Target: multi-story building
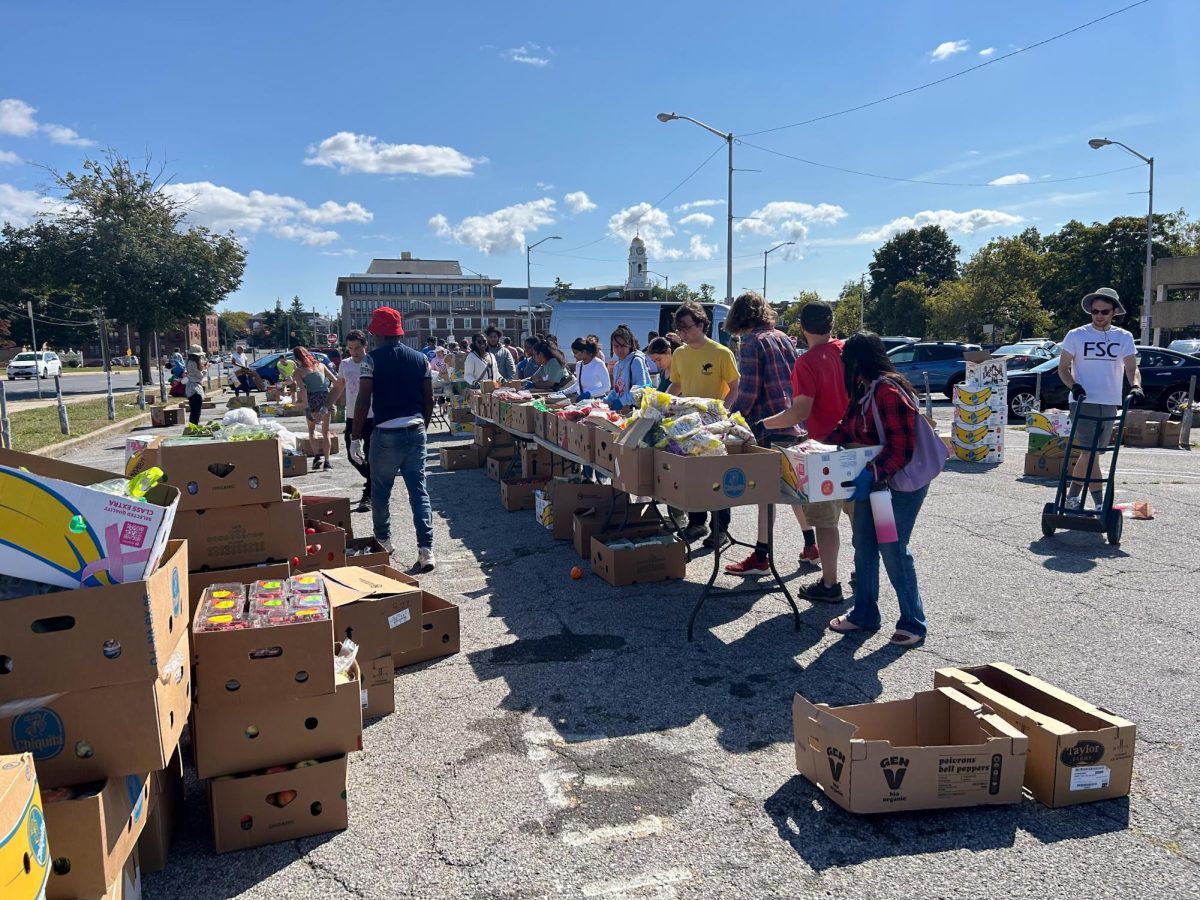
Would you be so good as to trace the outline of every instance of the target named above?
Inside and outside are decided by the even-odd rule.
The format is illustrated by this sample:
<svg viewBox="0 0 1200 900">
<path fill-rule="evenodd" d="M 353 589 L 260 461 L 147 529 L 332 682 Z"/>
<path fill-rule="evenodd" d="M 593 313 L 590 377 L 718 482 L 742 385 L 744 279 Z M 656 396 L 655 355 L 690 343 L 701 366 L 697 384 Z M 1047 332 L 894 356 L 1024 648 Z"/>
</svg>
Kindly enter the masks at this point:
<svg viewBox="0 0 1200 900">
<path fill-rule="evenodd" d="M 397 259 L 374 259 L 365 273 L 339 276 L 335 291 L 342 301 L 342 324 L 345 331 L 366 328 L 375 309 L 385 305 L 395 308 L 403 315 L 407 343 L 418 346 L 430 335 L 460 338 L 471 329 L 478 330 L 479 323 L 495 317 L 495 288 L 501 281 L 481 275 L 464 274 L 458 260 L 418 260 L 406 251 Z"/>
</svg>

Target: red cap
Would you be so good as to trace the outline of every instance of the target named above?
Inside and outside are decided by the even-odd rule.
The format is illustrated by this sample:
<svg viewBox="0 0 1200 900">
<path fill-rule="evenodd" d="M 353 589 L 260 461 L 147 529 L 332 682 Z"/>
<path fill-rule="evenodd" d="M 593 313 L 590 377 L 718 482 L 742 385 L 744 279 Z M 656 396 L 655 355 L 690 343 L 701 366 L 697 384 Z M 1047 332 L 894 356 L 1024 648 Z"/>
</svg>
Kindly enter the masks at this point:
<svg viewBox="0 0 1200 900">
<path fill-rule="evenodd" d="M 401 336 L 405 334 L 402 324 L 401 314 L 393 308 L 384 306 L 374 310 L 367 330 L 370 334 L 378 336 Z"/>
</svg>

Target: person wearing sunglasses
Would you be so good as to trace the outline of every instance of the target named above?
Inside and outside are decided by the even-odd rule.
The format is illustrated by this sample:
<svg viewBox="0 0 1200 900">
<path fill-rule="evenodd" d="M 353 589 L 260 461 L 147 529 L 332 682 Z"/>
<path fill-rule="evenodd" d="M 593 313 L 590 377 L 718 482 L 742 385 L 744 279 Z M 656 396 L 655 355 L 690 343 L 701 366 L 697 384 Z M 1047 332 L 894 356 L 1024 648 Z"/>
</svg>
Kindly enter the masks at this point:
<svg viewBox="0 0 1200 900">
<path fill-rule="evenodd" d="M 1090 478 L 1088 488 L 1095 505 L 1099 507 L 1103 501 L 1104 483 L 1099 466 L 1099 454 L 1109 446 L 1118 411 L 1122 404 L 1123 380 L 1129 380 L 1131 403 L 1144 399 L 1132 333 L 1113 324 L 1114 317 L 1126 313 L 1116 290 L 1104 286 L 1084 296 L 1080 305 L 1091 317 L 1091 323 L 1070 330 L 1063 341 L 1058 370 L 1063 383 L 1070 389 L 1074 404 L 1072 414 L 1080 417 L 1074 433 L 1075 444 L 1085 447 L 1097 446 L 1100 451 L 1081 453 L 1072 470 L 1073 481 L 1069 484 L 1065 508 L 1078 511 L 1082 509 L 1084 478 Z"/>
</svg>

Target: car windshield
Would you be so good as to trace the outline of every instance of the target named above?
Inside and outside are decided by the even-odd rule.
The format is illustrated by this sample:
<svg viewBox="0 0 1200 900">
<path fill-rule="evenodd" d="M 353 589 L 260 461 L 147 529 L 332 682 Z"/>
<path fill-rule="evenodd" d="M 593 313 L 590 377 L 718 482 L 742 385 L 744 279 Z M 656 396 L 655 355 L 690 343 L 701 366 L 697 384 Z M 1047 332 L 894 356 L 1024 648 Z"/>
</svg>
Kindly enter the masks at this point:
<svg viewBox="0 0 1200 900">
<path fill-rule="evenodd" d="M 36 361 L 37 355 L 32 352 L 24 352 L 18 354 L 13 361 L 16 362 L 25 362 Z"/>
<path fill-rule="evenodd" d="M 1036 349 L 1033 345 L 1028 344 L 1015 344 L 1002 346 L 993 351 L 993 355 L 1015 355 L 1028 353 Z"/>
<path fill-rule="evenodd" d="M 1051 359 L 1024 371 L 1027 373 L 1048 372 L 1056 369 L 1058 365 L 1058 359 Z"/>
</svg>

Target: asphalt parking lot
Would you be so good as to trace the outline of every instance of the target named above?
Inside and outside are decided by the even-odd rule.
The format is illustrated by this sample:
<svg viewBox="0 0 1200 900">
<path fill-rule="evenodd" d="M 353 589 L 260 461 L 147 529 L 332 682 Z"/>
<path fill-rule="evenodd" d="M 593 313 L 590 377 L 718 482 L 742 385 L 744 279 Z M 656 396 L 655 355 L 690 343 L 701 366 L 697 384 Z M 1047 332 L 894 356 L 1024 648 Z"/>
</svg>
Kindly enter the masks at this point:
<svg viewBox="0 0 1200 900">
<path fill-rule="evenodd" d="M 460 441 L 435 430 L 429 450 L 438 567 L 421 585 L 462 606 L 462 653 L 399 672 L 395 714 L 366 724 L 363 752 L 350 757 L 350 830 L 224 856 L 212 854 L 203 787 L 190 776 L 186 820 L 166 871 L 145 879 L 146 898 L 305 897 L 665 898 L 738 897 L 1179 897 L 1200 895 L 1200 839 L 1196 831 L 1200 620 L 1195 601 L 1200 569 L 1200 459 L 1195 451 L 1122 450 L 1117 499 L 1151 501 L 1157 512 L 1153 521 L 1128 521 L 1120 548 L 1081 532 L 1042 538 L 1038 519 L 1051 485 L 1022 476 L 1023 432 L 1010 428 L 1006 462 L 992 468 L 954 463 L 933 485 L 912 541 L 931 630 L 925 646 L 905 651 L 888 646 L 885 632 L 864 638 L 834 636 L 823 626 L 840 608 L 802 602 L 799 632 L 780 596 L 713 598 L 701 613 L 695 643 L 686 642 L 686 621 L 710 568 L 708 555 L 693 560 L 685 582 L 615 589 L 591 574 L 573 582 L 569 570 L 580 562 L 570 543 L 555 543 L 529 512 L 506 512 L 483 470 L 444 472 L 435 448 Z M 854 817 L 829 802 L 795 772 L 790 712 L 793 691 L 831 705 L 900 698 L 930 687 L 935 667 L 1010 661 L 1138 724 L 1134 787 L 1130 798 L 1051 810 L 1028 798 L 1016 806 Z M 332 471 L 290 480 L 304 491 L 358 496 L 360 481 L 342 455 Z M 797 571 L 800 532 L 785 514 L 777 534 L 777 560 L 790 584 L 813 577 Z M 399 485 L 393 503 L 398 564 L 416 560 L 406 496 Z M 114 440 L 73 454 L 70 461 L 119 469 L 122 451 Z M 753 511 L 738 509 L 734 532 L 752 534 Z M 880 601 L 887 625 L 896 600 L 885 580 Z M 370 534 L 370 516 L 355 515 L 355 534 Z"/>
</svg>

